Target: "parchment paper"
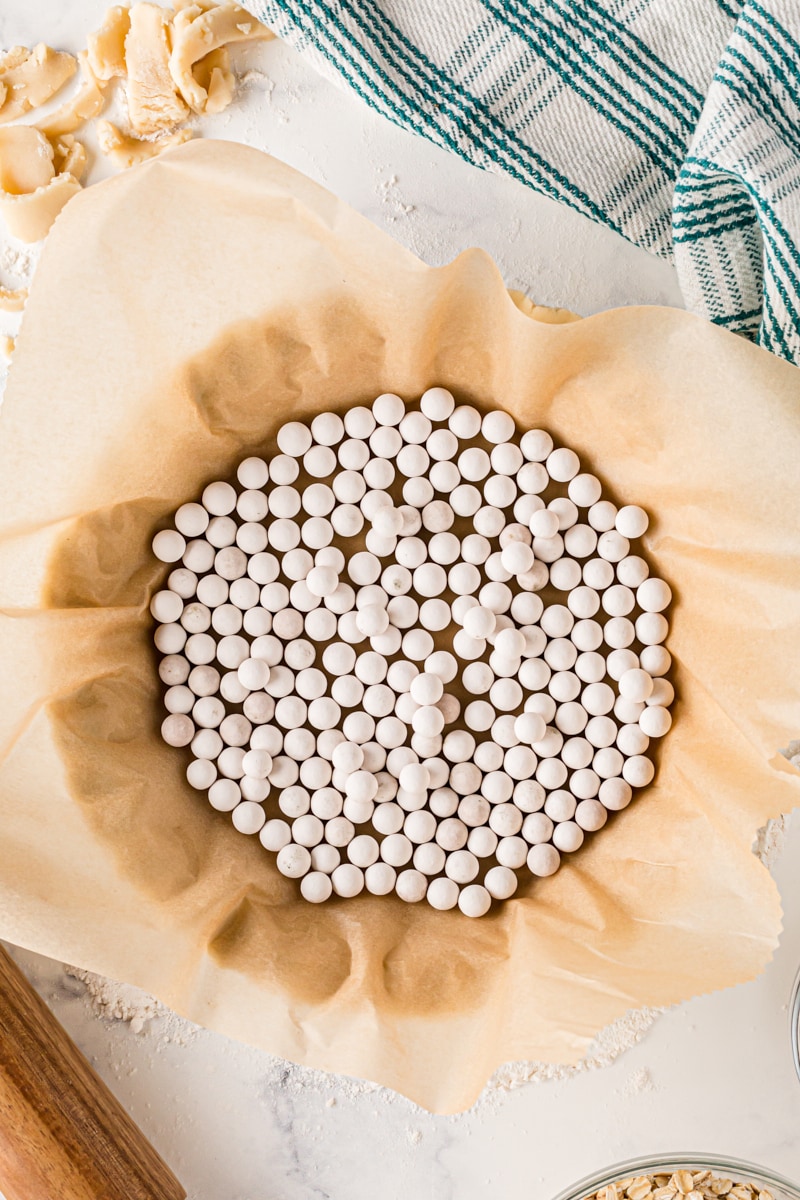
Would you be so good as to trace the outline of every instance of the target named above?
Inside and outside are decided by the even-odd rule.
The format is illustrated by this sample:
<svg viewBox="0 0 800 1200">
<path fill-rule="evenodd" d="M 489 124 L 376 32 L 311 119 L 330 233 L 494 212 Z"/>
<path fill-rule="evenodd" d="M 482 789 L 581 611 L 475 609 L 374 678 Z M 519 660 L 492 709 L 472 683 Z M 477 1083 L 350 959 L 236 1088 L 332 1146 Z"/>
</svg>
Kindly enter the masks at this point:
<svg viewBox="0 0 800 1200">
<path fill-rule="evenodd" d="M 574 1063 L 598 1030 L 632 1006 L 665 1005 L 756 976 L 776 946 L 781 913 L 775 884 L 749 850 L 757 827 L 797 802 L 797 774 L 777 752 L 800 728 L 798 557 L 800 550 L 800 371 L 694 317 L 666 308 L 623 309 L 571 323 L 543 323 L 514 307 L 490 258 L 473 249 L 441 269 L 430 269 L 305 177 L 253 150 L 218 142 L 195 142 L 89 190 L 59 216 L 39 267 L 16 351 L 0 427 L 0 815 L 0 933 L 22 945 L 141 986 L 195 1021 L 303 1063 L 377 1080 L 440 1112 L 468 1106 L 498 1063 L 522 1058 Z M 161 569 L 149 555 L 151 534 L 175 507 L 269 441 L 279 421 L 370 399 L 385 389 L 413 397 L 435 382 L 463 398 L 508 409 L 522 426 L 543 425 L 576 450 L 621 501 L 640 503 L 653 515 L 647 550 L 676 593 L 670 640 L 679 699 L 654 784 L 553 878 L 526 885 L 522 893 L 482 921 L 371 896 L 310 907 L 255 840 L 243 837 L 184 782 L 185 756 L 159 742 L 160 701 L 146 600 Z"/>
</svg>

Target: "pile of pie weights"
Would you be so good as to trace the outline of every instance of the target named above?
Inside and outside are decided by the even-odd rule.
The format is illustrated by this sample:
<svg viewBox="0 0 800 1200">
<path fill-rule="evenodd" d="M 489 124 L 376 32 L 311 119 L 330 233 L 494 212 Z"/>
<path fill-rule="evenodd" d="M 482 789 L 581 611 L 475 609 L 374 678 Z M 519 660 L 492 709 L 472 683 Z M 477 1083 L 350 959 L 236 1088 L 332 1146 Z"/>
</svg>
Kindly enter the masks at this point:
<svg viewBox="0 0 800 1200">
<path fill-rule="evenodd" d="M 238 466 L 237 484 L 210 482 L 198 503 L 183 504 L 153 542 L 155 556 L 173 567 L 151 604 L 167 711 L 161 732 L 168 745 L 192 749 L 186 778 L 244 834 L 256 835 L 308 901 L 388 893 L 477 917 L 516 892 L 520 870 L 547 877 L 655 775 L 648 747 L 671 727 L 667 609 L 672 594 L 632 546 L 649 526 L 643 509 L 602 500 L 601 483 L 543 429 L 519 434 L 510 415 L 457 404 L 447 390 L 434 386 L 414 408 L 389 392 L 366 405 L 281 426 L 272 458 L 247 458 Z"/>
</svg>

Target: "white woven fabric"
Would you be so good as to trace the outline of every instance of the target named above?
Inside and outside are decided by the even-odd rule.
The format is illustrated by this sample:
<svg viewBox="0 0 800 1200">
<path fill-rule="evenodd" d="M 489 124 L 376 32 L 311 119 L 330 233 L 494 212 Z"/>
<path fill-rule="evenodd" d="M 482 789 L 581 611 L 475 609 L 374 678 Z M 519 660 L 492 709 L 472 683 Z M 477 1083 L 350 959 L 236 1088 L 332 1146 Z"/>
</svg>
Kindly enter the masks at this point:
<svg viewBox="0 0 800 1200">
<path fill-rule="evenodd" d="M 657 255 L 674 258 L 688 307 L 726 328 L 746 334 L 787 359 L 800 362 L 800 0 L 452 0 L 436 5 L 413 0 L 243 0 L 243 4 L 319 68 L 393 121 L 432 140 L 484 169 L 505 173 L 603 223 Z"/>
</svg>

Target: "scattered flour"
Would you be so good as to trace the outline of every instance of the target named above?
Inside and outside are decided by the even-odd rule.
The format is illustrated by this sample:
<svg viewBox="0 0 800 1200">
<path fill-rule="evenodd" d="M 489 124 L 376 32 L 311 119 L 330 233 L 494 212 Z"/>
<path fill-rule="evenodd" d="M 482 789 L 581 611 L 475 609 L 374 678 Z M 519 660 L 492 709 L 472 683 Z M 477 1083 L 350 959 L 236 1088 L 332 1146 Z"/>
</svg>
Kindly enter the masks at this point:
<svg viewBox="0 0 800 1200">
<path fill-rule="evenodd" d="M 578 1075 L 607 1067 L 644 1038 L 663 1010 L 654 1008 L 643 1008 L 626 1014 L 601 1031 L 579 1063 L 570 1066 L 524 1061 L 503 1064 L 488 1082 L 475 1108 L 494 1104 L 501 1094 L 530 1084 L 565 1081 Z M 81 982 L 85 988 L 85 996 L 95 1015 L 106 1020 L 128 1022 L 133 1033 L 149 1035 L 151 1030 L 158 1041 L 158 1048 L 166 1044 L 187 1045 L 202 1031 L 138 988 L 110 980 L 88 971 L 66 966 L 66 975 Z M 331 1074 L 288 1062 L 275 1056 L 266 1056 L 265 1085 L 273 1092 L 281 1091 L 296 1096 L 310 1091 L 325 1097 L 325 1107 L 335 1107 L 338 1099 L 352 1100 L 373 1093 L 387 1104 L 411 1103 L 394 1092 L 369 1081 Z M 768 823 L 757 835 L 754 851 L 769 869 L 780 855 L 788 831 L 789 817 L 784 816 Z M 648 1068 L 639 1068 L 631 1073 L 621 1091 L 624 1096 L 634 1096 L 653 1090 L 654 1085 Z M 410 1127 L 408 1133 L 409 1144 L 418 1145 L 422 1136 L 418 1129 Z"/>
<path fill-rule="evenodd" d="M 386 210 L 385 217 L 388 223 L 394 223 L 399 219 L 408 216 L 416 211 L 416 205 L 405 203 L 399 194 L 398 188 L 399 182 L 398 177 L 393 174 L 378 181 L 375 188 L 375 192 L 382 205 Z"/>
<path fill-rule="evenodd" d="M 12 291 L 29 286 L 39 257 L 41 247 L 24 245 L 13 240 L 0 240 L 0 288 L 7 288 Z M 0 313 L 0 407 L 2 405 L 8 373 L 22 316 L 21 312 L 4 312 Z"/>
<path fill-rule="evenodd" d="M 22 285 L 26 286 L 30 283 L 41 249 L 38 245 L 13 244 L 9 241 L 2 241 L 0 245 L 0 275 L 12 277 L 16 286 Z"/>
<path fill-rule="evenodd" d="M 763 864 L 769 869 L 773 867 L 779 858 L 784 847 L 792 815 L 783 815 L 769 822 L 758 831 L 753 847 L 753 851 Z M 795 765 L 800 766 L 800 755 Z"/>
<path fill-rule="evenodd" d="M 626 1097 L 631 1097 L 640 1095 L 654 1090 L 654 1085 L 650 1071 L 646 1068 L 639 1068 L 630 1074 L 622 1090 L 622 1095 Z"/>
<path fill-rule="evenodd" d="M 505 1064 L 492 1076 L 487 1085 L 487 1089 L 507 1091 L 532 1083 L 566 1080 L 582 1073 L 607 1067 L 629 1049 L 641 1041 L 663 1010 L 654 1008 L 645 1008 L 627 1013 L 600 1031 L 584 1057 L 575 1065 L 548 1064 L 533 1062 L 517 1062 Z"/>
<path fill-rule="evenodd" d="M 237 82 L 242 89 L 252 88 L 260 90 L 271 96 L 274 89 L 274 83 L 266 73 L 254 68 L 247 70 L 239 76 Z"/>
<path fill-rule="evenodd" d="M 644 1009 L 627 1014 L 600 1032 L 584 1058 L 574 1066 L 528 1062 L 509 1063 L 502 1066 L 488 1082 L 486 1092 L 501 1092 L 513 1090 L 529 1083 L 541 1083 L 568 1079 L 580 1073 L 606 1067 L 643 1038 L 662 1010 Z M 197 1026 L 180 1017 L 142 990 L 66 965 L 65 974 L 84 983 L 86 997 L 95 1015 L 103 1019 L 127 1022 L 134 1033 L 145 1033 L 150 1022 L 158 1018 L 158 1033 L 162 1042 L 186 1044 L 198 1033 Z M 387 1100 L 395 1093 L 372 1082 L 344 1076 L 335 1076 L 270 1056 L 268 1074 L 269 1086 L 291 1092 L 337 1093 L 326 1098 L 328 1108 L 336 1105 L 336 1096 L 350 1098 L 374 1092 L 384 1093 Z"/>
<path fill-rule="evenodd" d="M 103 1019 L 127 1022 L 133 1033 L 139 1034 L 144 1032 L 149 1022 L 159 1017 L 159 1039 L 164 1043 L 188 1044 L 197 1033 L 197 1027 L 187 1020 L 181 1017 L 142 990 L 131 985 L 119 983 L 88 971 L 65 965 L 64 969 L 67 976 L 78 980 L 85 985 L 85 994 L 95 1015 Z"/>
</svg>

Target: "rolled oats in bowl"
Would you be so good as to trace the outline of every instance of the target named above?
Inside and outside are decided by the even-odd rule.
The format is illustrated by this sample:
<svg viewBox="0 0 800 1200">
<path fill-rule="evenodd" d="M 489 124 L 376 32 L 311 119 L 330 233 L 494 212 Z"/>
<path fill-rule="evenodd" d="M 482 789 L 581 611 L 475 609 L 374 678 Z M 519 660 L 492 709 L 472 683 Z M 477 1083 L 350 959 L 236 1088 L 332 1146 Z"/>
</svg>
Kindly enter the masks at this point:
<svg viewBox="0 0 800 1200">
<path fill-rule="evenodd" d="M 799 1200 L 800 1187 L 767 1168 L 738 1160 L 690 1153 L 683 1155 L 669 1155 L 631 1160 L 619 1163 L 581 1181 L 560 1193 L 556 1200 Z"/>
</svg>

